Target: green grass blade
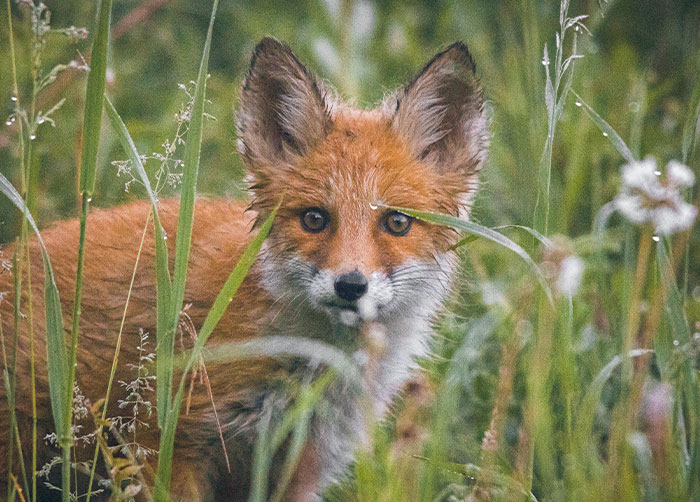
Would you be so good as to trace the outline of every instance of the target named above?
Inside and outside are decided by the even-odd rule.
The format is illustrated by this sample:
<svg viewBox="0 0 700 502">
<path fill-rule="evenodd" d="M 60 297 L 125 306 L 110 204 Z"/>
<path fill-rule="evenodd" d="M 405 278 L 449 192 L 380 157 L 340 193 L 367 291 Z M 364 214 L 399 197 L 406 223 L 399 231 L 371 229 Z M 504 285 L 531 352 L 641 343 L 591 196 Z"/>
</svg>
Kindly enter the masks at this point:
<svg viewBox="0 0 700 502">
<path fill-rule="evenodd" d="M 170 315 L 171 282 L 168 264 L 168 251 L 158 209 L 158 202 L 140 157 L 132 139 L 123 121 L 107 96 L 105 96 L 104 104 L 106 113 L 110 123 L 139 178 L 145 187 L 151 201 L 155 233 L 156 259 L 157 329 L 157 337 L 161 338 L 163 333 L 170 328 Z M 158 346 L 156 350 L 158 355 L 163 356 L 156 359 L 156 377 L 166 379 L 171 371 L 171 365 L 166 364 L 168 358 L 173 356 L 164 347 Z M 159 406 L 167 401 L 168 397 L 164 392 L 168 388 L 162 387 L 161 392 L 157 397 Z M 163 428 L 164 418 L 164 413 L 157 414 L 159 427 Z"/>
<path fill-rule="evenodd" d="M 611 359 L 599 372 L 594 379 L 583 397 L 577 411 L 576 415 L 578 419 L 576 426 L 576 433 L 581 441 L 592 441 L 593 420 L 596 416 L 596 410 L 605 384 L 609 379 L 617 368 L 622 364 L 625 359 L 623 356 L 618 354 Z M 627 357 L 633 358 L 643 356 L 654 351 L 647 349 L 633 349 L 628 352 Z"/>
<path fill-rule="evenodd" d="M 171 476 L 175 432 L 182 403 L 187 375 L 194 363 L 199 360 L 204 345 L 228 307 L 253 264 L 265 239 L 270 231 L 278 209 L 275 209 L 261 226 L 256 236 L 247 246 L 214 302 L 199 332 L 193 348 L 190 352 L 186 365 L 183 369 L 179 386 L 172 405 L 166 414 L 160 441 L 160 448 L 154 493 L 154 502 L 165 502 L 169 500 L 169 488 Z"/>
<path fill-rule="evenodd" d="M 669 254 L 668 244 L 666 240 L 662 240 L 656 245 L 658 267 L 662 282 L 668 282 L 668 289 L 666 307 L 667 318 L 674 338 L 681 344 L 689 343 L 692 338 L 687 316 L 684 307 L 683 296 L 679 289 L 673 272 L 673 268 Z"/>
<path fill-rule="evenodd" d="M 59 294 L 55 281 L 49 255 L 34 219 L 27 209 L 22 198 L 9 181 L 0 172 L 0 191 L 23 213 L 36 234 L 43 258 L 44 271 L 45 314 L 47 334 L 47 365 L 48 369 L 50 398 L 52 406 L 52 412 L 57 432 L 60 436 L 65 429 L 65 419 L 67 412 L 64 399 L 69 375 L 67 350 L 64 335 L 62 312 Z"/>
<path fill-rule="evenodd" d="M 91 195 L 94 190 L 102 113 L 106 71 L 112 0 L 101 0 L 97 14 L 97 28 L 90 59 L 90 71 L 88 76 L 83 126 L 83 135 L 80 180 L 80 193 Z"/>
<path fill-rule="evenodd" d="M 184 163 L 177 232 L 176 237 L 175 257 L 171 298 L 170 325 L 158 340 L 161 350 L 157 357 L 163 370 L 158 374 L 157 387 L 159 414 L 168 415 L 170 399 L 172 395 L 172 360 L 174 349 L 175 334 L 179 320 L 180 312 L 184 298 L 186 280 L 190 251 L 197 180 L 200 158 L 204 113 L 205 98 L 209 56 L 214 22 L 219 0 L 214 0 L 207 34 L 195 88 L 188 134 L 183 159 Z"/>
<path fill-rule="evenodd" d="M 251 493 L 248 502 L 279 502 L 283 497 L 297 465 L 309 432 L 309 425 L 315 406 L 321 399 L 326 388 L 331 384 L 335 377 L 335 372 L 331 369 L 314 381 L 309 387 L 302 390 L 291 408 L 287 410 L 282 419 L 275 428 L 267 441 L 260 441 L 256 446 L 253 475 Z M 269 470 L 274 454 L 282 445 L 287 438 L 291 438 L 286 458 L 281 470 L 281 474 L 277 480 L 275 491 L 268 500 L 267 495 Z"/>
<path fill-rule="evenodd" d="M 538 279 L 550 302 L 553 303 L 552 293 L 543 272 L 537 265 L 527 252 L 520 246 L 504 235 L 494 230 L 470 221 L 463 220 L 453 216 L 439 213 L 435 213 L 399 207 L 380 205 L 379 206 L 398 211 L 432 224 L 449 227 L 470 233 L 490 240 L 517 254 L 528 264 Z M 541 233 L 534 231 L 533 236 Z"/>
<path fill-rule="evenodd" d="M 112 0 L 101 0 L 98 6 L 96 17 L 96 31 L 91 53 L 90 71 L 87 84 L 83 122 L 79 192 L 82 198 L 80 218 L 80 231 L 72 318 L 71 337 L 67 364 L 68 372 L 65 388 L 65 429 L 56 430 L 62 449 L 62 502 L 69 502 L 71 498 L 70 484 L 72 432 L 71 434 L 73 393 L 78 343 L 82 296 L 84 259 L 86 240 L 87 217 L 91 196 L 94 191 L 101 129 L 103 101 L 106 77 L 107 56 L 109 41 L 111 18 Z M 49 325 L 48 304 L 47 306 L 47 330 Z M 60 303 L 58 315 L 60 319 Z"/>
<path fill-rule="evenodd" d="M 533 228 L 522 225 L 508 224 L 510 225 L 503 225 L 491 228 L 497 231 L 511 229 L 517 229 L 522 230 L 528 233 L 547 248 L 551 248 L 553 244 L 551 240 Z M 457 243 L 450 248 L 452 249 L 456 249 L 479 238 L 477 235 L 471 235 L 462 239 Z"/>
<path fill-rule="evenodd" d="M 697 139 L 700 134 L 700 80 L 696 80 L 696 84 L 693 91 L 689 105 L 686 119 L 683 130 L 682 153 L 682 161 L 685 165 L 690 162 L 697 144 Z M 696 63 L 696 68 L 700 66 L 700 57 L 698 57 Z"/>
<path fill-rule="evenodd" d="M 321 364 L 334 368 L 339 376 L 343 377 L 349 385 L 361 383 L 361 376 L 356 366 L 342 350 L 327 343 L 312 339 L 288 336 L 268 336 L 244 341 L 236 341 L 218 344 L 209 348 L 203 356 L 205 363 L 220 363 L 259 357 L 297 357 L 316 361 Z"/>
<path fill-rule="evenodd" d="M 105 94 L 104 99 L 104 108 L 113 130 L 117 136 L 124 151 L 127 155 L 137 173 L 140 180 L 144 185 L 153 206 L 157 213 L 157 199 L 151 185 L 140 157 L 133 141 L 124 123 L 110 99 Z"/>
<path fill-rule="evenodd" d="M 214 20 L 219 0 L 215 0 L 212 10 L 210 22 L 196 84 L 189 128 L 183 161 L 184 162 L 180 208 L 176 241 L 176 247 L 175 266 L 173 280 L 173 297 L 175 310 L 174 315 L 179 316 L 179 310 L 184 297 L 184 293 L 194 213 L 194 203 L 201 148 L 205 98 L 209 57 Z"/>
<path fill-rule="evenodd" d="M 634 162 L 635 159 L 630 149 L 615 130 L 591 107 L 574 91 L 570 90 L 576 97 L 577 101 L 585 111 L 592 121 L 611 142 L 622 156 L 629 162 Z"/>
</svg>

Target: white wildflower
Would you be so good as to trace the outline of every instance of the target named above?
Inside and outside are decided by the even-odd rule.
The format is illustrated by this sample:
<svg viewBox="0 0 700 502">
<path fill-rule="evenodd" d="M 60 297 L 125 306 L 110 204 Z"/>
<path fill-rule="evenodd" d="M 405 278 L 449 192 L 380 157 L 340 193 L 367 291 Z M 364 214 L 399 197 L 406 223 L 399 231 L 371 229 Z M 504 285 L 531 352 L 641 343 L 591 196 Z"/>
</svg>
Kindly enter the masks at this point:
<svg viewBox="0 0 700 502">
<path fill-rule="evenodd" d="M 547 279 L 554 284 L 559 294 L 566 297 L 576 295 L 581 285 L 585 268 L 584 260 L 575 254 L 573 244 L 568 238 L 561 236 L 553 236 L 545 245 L 541 267 Z"/>
<path fill-rule="evenodd" d="M 560 264 L 558 277 L 556 282 L 557 288 L 563 295 L 570 296 L 575 295 L 579 288 L 581 283 L 585 266 L 584 262 L 579 256 L 571 255 L 563 259 Z"/>
<path fill-rule="evenodd" d="M 676 161 L 669 162 L 666 168 L 666 176 L 662 178 L 655 159 L 650 156 L 643 160 L 622 166 L 622 188 L 620 193 L 614 201 L 615 207 L 626 218 L 633 223 L 638 224 L 649 222 L 653 225 L 657 234 L 668 235 L 689 228 L 697 215 L 698 209 L 685 201 L 681 196 L 680 189 L 692 186 L 695 178 L 693 172 L 686 166 Z"/>
<path fill-rule="evenodd" d="M 690 187 L 694 184 L 695 178 L 694 174 L 689 167 L 677 161 L 673 160 L 667 164 L 666 173 L 669 184 L 679 187 Z"/>
</svg>

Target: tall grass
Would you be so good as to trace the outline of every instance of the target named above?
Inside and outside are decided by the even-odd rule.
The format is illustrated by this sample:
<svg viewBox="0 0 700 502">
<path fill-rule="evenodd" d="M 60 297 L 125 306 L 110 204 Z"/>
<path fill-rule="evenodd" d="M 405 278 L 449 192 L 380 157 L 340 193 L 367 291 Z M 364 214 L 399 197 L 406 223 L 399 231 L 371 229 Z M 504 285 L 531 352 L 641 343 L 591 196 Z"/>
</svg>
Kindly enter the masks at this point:
<svg viewBox="0 0 700 502">
<path fill-rule="evenodd" d="M 75 371 L 78 347 L 79 325 L 81 309 L 87 216 L 95 185 L 102 116 L 102 110 L 107 64 L 107 57 L 112 4 L 112 0 L 101 0 L 97 11 L 95 39 L 92 48 L 86 94 L 84 116 L 79 190 L 81 195 L 80 232 L 78 248 L 77 267 L 72 319 L 71 340 L 67 360 L 67 374 L 50 375 L 50 382 L 62 378 L 62 388 L 65 401 L 62 409 L 64 425 L 62 429 L 57 426 L 58 441 L 63 450 L 62 471 L 62 488 L 63 502 L 70 502 L 71 448 L 72 444 L 71 429 L 73 412 L 72 405 L 74 394 Z M 64 356 L 63 339 L 57 352 L 52 352 L 53 347 L 49 346 L 49 360 Z"/>
<path fill-rule="evenodd" d="M 637 225 L 618 214 L 619 167 L 652 153 L 665 161 L 676 158 L 700 174 L 697 143 L 700 126 L 700 86 L 690 71 L 680 72 L 689 90 L 681 126 L 666 135 L 656 113 L 645 113 L 656 96 L 668 92 L 634 68 L 634 92 L 628 92 L 638 109 L 628 121 L 623 104 L 605 94 L 617 96 L 623 83 L 610 77 L 619 59 L 604 67 L 593 51 L 602 21 L 597 5 L 588 16 L 571 14 L 568 0 L 556 3 L 519 2 L 518 9 L 489 5 L 484 11 L 500 13 L 497 32 L 477 9 L 470 18 L 459 1 L 444 8 L 433 29 L 468 40 L 484 72 L 482 80 L 495 105 L 493 155 L 485 175 L 488 181 L 471 222 L 402 208 L 409 215 L 466 232 L 457 247 L 466 270 L 457 282 L 457 292 L 435 331 L 434 356 L 423 362 L 426 382 L 412 384 L 387 420 L 374 427 L 372 444 L 360 451 L 350 476 L 326 492 L 327 501 L 553 500 L 700 501 L 700 389 L 698 379 L 700 300 L 697 266 L 698 226 L 663 238 L 649 222 Z M 0 191 L 21 211 L 22 221 L 14 258 L 14 333 L 0 332 L 4 384 L 11 413 L 7 460 L 22 467 L 8 479 L 8 500 L 37 500 L 37 411 L 33 410 L 32 438 L 19 438 L 15 414 L 17 340 L 24 312 L 30 332 L 35 321 L 32 304 L 20 305 L 20 292 L 32 289 L 28 247 L 30 229 L 42 250 L 52 414 L 62 453 L 62 500 L 84 496 L 71 487 L 74 448 L 71 431 L 74 372 L 79 336 L 81 273 L 90 198 L 101 193 L 97 167 L 102 109 L 151 202 L 155 239 L 157 299 L 156 393 L 161 436 L 154 490 L 141 492 L 148 500 L 168 501 L 176 431 L 189 371 L 197 364 L 263 356 L 312 358 L 334 368 L 301 388 L 295 404 L 279 422 L 262 422 L 254 456 L 251 501 L 280 500 L 308 436 L 312 413 L 334 378 L 356 379 L 351 361 L 337 348 L 281 338 L 220 345 L 204 355 L 203 348 L 248 272 L 273 222 L 274 212 L 264 221 L 223 287 L 199 331 L 193 349 L 178 358 L 174 346 L 183 303 L 202 148 L 209 65 L 218 0 L 213 1 L 197 77 L 186 145 L 173 271 L 169 267 L 168 249 L 158 210 L 157 195 L 136 146 L 116 107 L 104 96 L 111 0 L 100 0 L 86 98 L 80 173 L 81 233 L 70 344 L 66 345 L 58 290 L 35 218 L 40 208 L 36 184 L 37 130 L 42 113 L 36 103 L 42 85 L 39 56 L 43 40 L 35 33 L 30 51 L 28 104 L 21 100 L 11 7 L 7 0 L 14 118 L 17 122 L 18 189 L 0 172 Z M 358 71 L 357 57 L 372 54 L 352 30 L 358 2 L 343 2 L 326 42 L 338 48 L 340 85 L 348 92 L 361 92 L 373 67 Z M 267 480 L 274 455 L 287 441 L 289 445 L 277 489 L 269 494 Z M 98 425 L 109 427 L 107 409 L 119 354 L 119 342 Z M 91 501 L 95 471 L 105 444 L 96 441 L 86 499 Z M 697 185 L 680 195 L 698 204 Z M 400 6 L 391 4 L 397 19 L 413 19 Z M 31 458 L 25 460 L 19 442 L 33 445 Z M 427 55 L 423 46 L 411 56 L 420 61 Z M 409 30 L 405 46 L 420 45 Z M 221 82 L 213 75 L 214 91 L 220 93 Z M 265 27 L 279 20 L 264 15 Z M 30 354 L 34 379 L 36 354 Z M 541 58 L 541 40 L 549 40 Z M 492 39 L 505 40 L 503 49 Z"/>
</svg>

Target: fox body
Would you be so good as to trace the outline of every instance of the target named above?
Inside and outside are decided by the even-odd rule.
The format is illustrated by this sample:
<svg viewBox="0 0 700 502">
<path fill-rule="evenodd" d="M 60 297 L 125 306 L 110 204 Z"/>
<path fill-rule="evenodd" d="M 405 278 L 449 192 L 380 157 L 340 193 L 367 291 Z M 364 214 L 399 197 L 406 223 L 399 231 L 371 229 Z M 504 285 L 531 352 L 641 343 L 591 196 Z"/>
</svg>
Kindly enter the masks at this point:
<svg viewBox="0 0 700 502">
<path fill-rule="evenodd" d="M 381 417 L 416 365 L 415 358 L 426 354 L 433 320 L 448 295 L 457 260 L 449 249 L 458 239 L 454 231 L 415 220 L 384 206 L 397 206 L 467 216 L 478 183 L 477 174 L 486 156 L 488 140 L 481 93 L 467 48 L 458 42 L 436 56 L 413 81 L 372 110 L 357 110 L 343 103 L 301 64 L 286 45 L 267 37 L 257 47 L 241 89 L 238 122 L 239 150 L 247 166 L 251 197 L 249 205 L 234 201 L 197 199 L 184 312 L 196 332 L 259 222 L 282 201 L 271 231 L 255 263 L 208 343 L 209 347 L 229 341 L 277 335 L 308 338 L 336 346 L 357 364 L 362 380 L 361 389 L 335 380 L 327 389 L 324 403 L 314 414 L 301 459 L 285 493 L 285 501 L 312 501 L 342 474 L 367 433 L 367 395 L 373 417 Z M 308 382 L 323 369 L 311 359 L 268 357 L 206 365 L 218 418 L 206 389 L 195 387 L 187 412 L 182 412 L 177 431 L 171 489 L 173 500 L 247 500 L 252 456 L 261 422 L 279 419 L 293 402 L 289 381 Z M 144 201 L 110 209 L 92 211 L 88 219 L 77 377 L 81 393 L 94 402 L 104 396 L 142 228 L 151 207 Z M 139 360 L 139 332 L 155 333 L 155 275 L 153 234 L 148 231 L 128 306 L 116 381 L 133 380 L 132 364 Z M 39 437 L 53 430 L 47 380 L 43 304 L 41 257 L 36 241 L 30 244 Z M 63 300 L 64 317 L 70 322 L 77 256 L 78 221 L 60 222 L 43 231 Z M 30 459 L 31 403 L 29 369 L 30 329 L 22 318 L 18 340 L 16 409 L 25 457 Z M 176 235 L 177 201 L 161 201 L 160 212 L 166 235 Z M 138 430 L 137 443 L 157 449 L 159 432 L 153 416 L 141 416 L 150 427 Z M 13 332 L 12 295 L 0 303 L 0 317 L 7 344 Z M 0 437 L 9 438 L 9 416 L 4 388 L 0 392 Z M 0 444 L 0 484 L 7 480 L 7 442 Z M 0 273 L 0 291 L 12 291 L 10 272 Z M 283 455 L 273 461 L 270 485 L 274 490 Z M 108 417 L 125 415 L 112 397 Z M 47 461 L 56 451 L 42 446 L 39 461 Z M 230 473 L 220 440 L 220 432 L 227 449 Z M 24 293 L 21 307 L 26 314 L 29 297 Z M 14 252 L 11 245 L 4 249 L 6 259 Z"/>
</svg>

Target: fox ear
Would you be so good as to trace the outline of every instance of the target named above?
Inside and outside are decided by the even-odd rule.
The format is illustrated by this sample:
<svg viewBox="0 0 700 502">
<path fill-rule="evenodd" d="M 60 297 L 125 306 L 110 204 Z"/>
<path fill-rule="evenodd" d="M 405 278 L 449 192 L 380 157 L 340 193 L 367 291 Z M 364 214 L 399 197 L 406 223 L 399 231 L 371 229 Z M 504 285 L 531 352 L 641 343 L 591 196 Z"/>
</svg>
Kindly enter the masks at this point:
<svg viewBox="0 0 700 502">
<path fill-rule="evenodd" d="M 404 138 L 416 157 L 434 165 L 443 172 L 459 171 L 469 174 L 477 172 L 482 166 L 488 152 L 488 121 L 484 115 L 483 95 L 475 74 L 475 66 L 466 46 L 460 41 L 435 56 L 415 79 L 396 96 L 395 109 L 392 119 L 392 128 Z"/>
<path fill-rule="evenodd" d="M 263 38 L 255 48 L 248 73 L 241 86 L 239 110 L 237 116 L 238 147 L 241 154 L 253 166 L 260 167 L 293 161 L 326 136 L 330 128 L 331 122 L 322 90 L 312 73 L 298 60 L 287 45 L 272 38 Z"/>
</svg>

